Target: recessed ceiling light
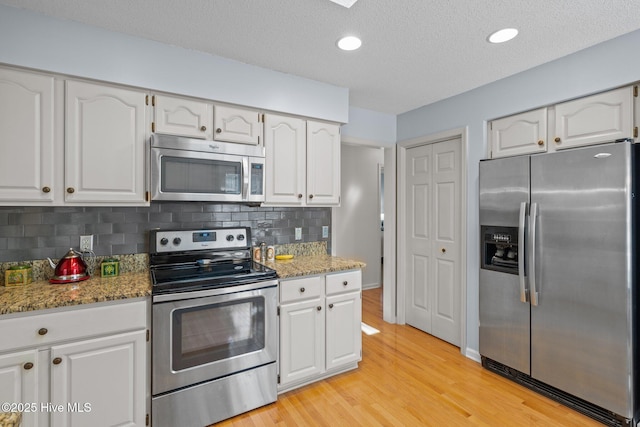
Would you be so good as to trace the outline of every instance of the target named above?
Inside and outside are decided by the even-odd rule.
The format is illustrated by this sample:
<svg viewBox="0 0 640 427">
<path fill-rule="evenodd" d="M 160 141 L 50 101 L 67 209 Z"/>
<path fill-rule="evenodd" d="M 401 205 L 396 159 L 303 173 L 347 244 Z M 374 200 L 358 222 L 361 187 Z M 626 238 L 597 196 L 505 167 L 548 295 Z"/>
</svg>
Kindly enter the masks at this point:
<svg viewBox="0 0 640 427">
<path fill-rule="evenodd" d="M 350 8 L 357 0 L 329 0 L 331 1 L 342 6 L 346 8 Z"/>
<path fill-rule="evenodd" d="M 514 28 L 506 28 L 495 32 L 490 35 L 487 40 L 492 43 L 502 43 L 510 40 L 517 36 L 518 30 Z"/>
<path fill-rule="evenodd" d="M 362 44 L 361 40 L 357 37 L 353 36 L 347 36 L 342 38 L 337 41 L 337 46 L 341 49 L 346 51 L 350 51 L 358 49 L 361 45 Z"/>
</svg>

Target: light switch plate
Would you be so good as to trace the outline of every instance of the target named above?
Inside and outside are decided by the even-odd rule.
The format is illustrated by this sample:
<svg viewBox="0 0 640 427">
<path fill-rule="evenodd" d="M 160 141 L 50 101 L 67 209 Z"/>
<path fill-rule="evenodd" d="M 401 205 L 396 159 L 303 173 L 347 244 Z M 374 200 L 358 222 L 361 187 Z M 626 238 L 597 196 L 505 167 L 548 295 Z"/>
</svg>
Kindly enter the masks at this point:
<svg viewBox="0 0 640 427">
<path fill-rule="evenodd" d="M 295 230 L 295 240 L 301 240 L 302 238 L 302 228 L 298 227 L 296 227 Z"/>
<path fill-rule="evenodd" d="M 322 238 L 328 238 L 329 233 L 328 226 L 322 226 Z"/>
</svg>

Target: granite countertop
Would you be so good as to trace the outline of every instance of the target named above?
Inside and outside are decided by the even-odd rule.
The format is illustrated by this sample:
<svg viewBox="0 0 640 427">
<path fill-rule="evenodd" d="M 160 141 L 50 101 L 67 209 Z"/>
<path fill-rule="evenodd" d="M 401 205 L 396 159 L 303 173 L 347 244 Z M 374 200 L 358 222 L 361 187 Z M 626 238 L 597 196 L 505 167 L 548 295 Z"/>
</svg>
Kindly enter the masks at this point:
<svg viewBox="0 0 640 427">
<path fill-rule="evenodd" d="M 8 287 L 0 286 L 0 315 L 5 314 L 23 312 L 69 306 L 148 296 L 151 295 L 151 286 L 149 272 L 141 272 L 125 273 L 115 277 L 107 277 L 93 276 L 87 280 L 79 282 L 64 284 L 51 284 L 46 280 L 39 280 L 27 285 Z"/>
<path fill-rule="evenodd" d="M 0 412 L 0 427 L 17 427 L 21 425 L 22 413 L 18 412 Z"/>
<path fill-rule="evenodd" d="M 327 255 L 313 255 L 309 256 L 296 256 L 292 259 L 288 260 L 281 260 L 269 261 L 263 264 L 276 270 L 280 278 L 283 279 L 300 276 L 319 274 L 356 269 L 360 269 L 366 266 L 364 262 L 338 257 Z"/>
</svg>

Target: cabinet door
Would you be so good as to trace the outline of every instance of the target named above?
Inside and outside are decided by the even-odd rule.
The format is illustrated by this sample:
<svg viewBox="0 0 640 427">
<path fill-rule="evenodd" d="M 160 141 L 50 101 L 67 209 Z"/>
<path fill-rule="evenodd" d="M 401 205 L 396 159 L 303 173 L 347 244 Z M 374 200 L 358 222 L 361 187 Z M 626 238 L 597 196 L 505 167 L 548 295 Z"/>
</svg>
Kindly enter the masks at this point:
<svg viewBox="0 0 640 427">
<path fill-rule="evenodd" d="M 260 144 L 260 138 L 262 126 L 259 120 L 259 113 L 254 110 L 216 105 L 213 106 L 214 130 L 214 139 L 216 140 L 256 145 Z"/>
<path fill-rule="evenodd" d="M 306 124 L 304 120 L 284 116 L 270 115 L 265 115 L 264 127 L 265 131 L 264 139 L 266 152 L 266 203 L 290 205 L 303 205 L 305 201 L 306 147 Z"/>
<path fill-rule="evenodd" d="M 66 92 L 65 183 L 66 187 L 65 202 L 70 203 L 90 203 L 131 204 L 144 205 L 149 203 L 145 201 L 145 162 L 146 144 L 145 121 L 145 94 L 142 92 L 75 81 L 66 81 Z"/>
<path fill-rule="evenodd" d="M 490 124 L 490 140 L 491 158 L 504 157 L 525 154 L 529 154 L 541 152 L 545 152 L 547 148 L 545 141 L 547 132 L 547 108 L 539 109 L 503 118 L 494 120 Z"/>
<path fill-rule="evenodd" d="M 338 205 L 340 201 L 340 134 L 338 125 L 309 121 L 307 121 L 307 197 L 306 204 L 311 205 Z"/>
<path fill-rule="evenodd" d="M 154 96 L 155 132 L 163 134 L 167 134 L 206 139 L 212 139 L 213 135 L 213 104 L 208 102 L 161 95 Z"/>
<path fill-rule="evenodd" d="M 345 294 L 326 297 L 326 369 L 329 370 L 343 365 L 361 360 L 362 337 L 361 336 L 361 309 L 362 303 L 361 296 L 361 292 L 354 292 Z"/>
<path fill-rule="evenodd" d="M 559 104 L 555 108 L 555 134 L 553 143 L 558 150 L 574 147 L 614 141 L 633 137 L 633 87 L 625 87 L 619 89 Z"/>
<path fill-rule="evenodd" d="M 145 362 L 146 334 L 145 330 L 131 332 L 51 347 L 51 400 L 54 405 L 63 405 L 65 410 L 51 414 L 52 426 L 145 426 L 146 393 L 145 382 L 146 373 Z"/>
<path fill-rule="evenodd" d="M 323 307 L 323 299 L 320 298 L 301 302 L 281 305 L 280 310 L 280 385 L 284 385 L 318 375 L 324 371 L 325 339 L 325 315 Z"/>
<path fill-rule="evenodd" d="M 0 69 L 0 142 L 0 204 L 22 204 L 26 202 L 43 202 L 47 204 L 53 202 L 56 191 L 61 191 L 54 182 L 54 81 L 52 77 L 5 69 Z"/>
<path fill-rule="evenodd" d="M 29 426 L 33 426 L 38 425 L 37 420 L 37 416 L 40 411 L 40 404 L 37 392 L 38 381 L 38 375 L 37 350 L 30 350 L 28 351 L 18 352 L 0 355 L 0 402 L 14 403 L 19 404 L 28 404 L 35 403 L 36 407 L 30 406 L 23 411 L 22 425 Z"/>
</svg>

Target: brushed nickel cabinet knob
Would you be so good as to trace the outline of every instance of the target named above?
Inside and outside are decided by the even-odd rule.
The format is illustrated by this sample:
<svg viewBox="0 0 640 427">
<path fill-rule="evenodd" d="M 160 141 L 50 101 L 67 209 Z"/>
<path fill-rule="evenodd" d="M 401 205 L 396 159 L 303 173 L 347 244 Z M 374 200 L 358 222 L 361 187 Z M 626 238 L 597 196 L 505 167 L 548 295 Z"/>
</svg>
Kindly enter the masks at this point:
<svg viewBox="0 0 640 427">
<path fill-rule="evenodd" d="M 301 287 L 300 290 L 301 293 L 304 293 L 305 292 L 305 288 L 303 287 Z"/>
<path fill-rule="evenodd" d="M 48 329 L 44 328 L 40 328 L 38 331 L 38 334 L 42 336 L 47 334 L 48 333 Z"/>
<path fill-rule="evenodd" d="M 536 143 L 540 146 L 543 146 L 544 145 L 544 141 L 543 140 L 540 140 Z"/>
<path fill-rule="evenodd" d="M 553 140 L 557 143 L 560 143 L 561 142 L 561 138 L 560 137 L 557 137 Z"/>
<path fill-rule="evenodd" d="M 52 362 L 54 365 L 58 365 L 62 362 L 62 358 L 58 357 L 54 358 Z"/>
<path fill-rule="evenodd" d="M 75 192 L 75 189 L 72 187 L 68 187 L 66 191 L 67 191 L 67 193 L 71 194 Z"/>
<path fill-rule="evenodd" d="M 25 370 L 29 370 L 33 368 L 34 364 L 30 362 L 28 362 L 24 364 L 23 367 Z"/>
<path fill-rule="evenodd" d="M 205 132 L 207 128 L 205 127 L 207 126 L 201 126 L 200 130 L 204 132 L 204 130 Z"/>
<path fill-rule="evenodd" d="M 46 186 L 42 188 L 42 192 L 47 193 L 49 193 L 51 191 L 50 187 Z"/>
<path fill-rule="evenodd" d="M 222 133 L 222 129 L 221 128 L 217 128 L 216 131 L 217 134 Z"/>
</svg>

